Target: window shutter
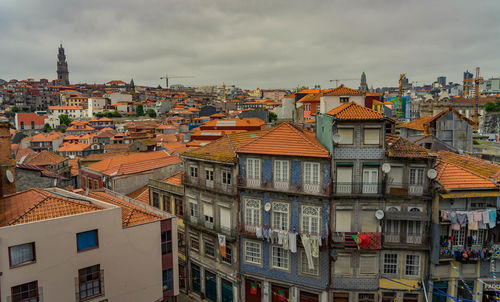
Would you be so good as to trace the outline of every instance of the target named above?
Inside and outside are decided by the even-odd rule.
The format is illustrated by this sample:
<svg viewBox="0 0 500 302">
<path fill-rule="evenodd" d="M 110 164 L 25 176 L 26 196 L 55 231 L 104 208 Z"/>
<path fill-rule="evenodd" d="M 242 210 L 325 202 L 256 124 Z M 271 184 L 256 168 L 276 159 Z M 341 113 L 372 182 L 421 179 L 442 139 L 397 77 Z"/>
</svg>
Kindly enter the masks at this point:
<svg viewBox="0 0 500 302">
<path fill-rule="evenodd" d="M 204 202 L 203 207 L 204 211 L 204 215 L 207 216 L 213 217 L 213 210 L 212 205 L 208 204 L 205 204 Z"/>
<path fill-rule="evenodd" d="M 361 232 L 377 232 L 377 228 L 378 222 L 375 216 L 375 211 L 373 210 L 362 210 L 360 213 Z"/>
<path fill-rule="evenodd" d="M 380 138 L 379 139 L 380 133 L 380 129 L 364 129 L 364 143 L 367 144 L 379 144 Z"/>
<path fill-rule="evenodd" d="M 402 184 L 403 180 L 403 167 L 399 166 L 391 166 L 391 171 L 390 169 L 388 180 L 389 180 L 389 184 Z"/>
<path fill-rule="evenodd" d="M 339 255 L 337 259 L 334 263 L 334 273 L 337 274 L 350 274 L 351 272 L 351 256 L 349 255 Z"/>
<path fill-rule="evenodd" d="M 338 167 L 337 170 L 337 182 L 340 183 L 352 183 L 352 171 L 353 171 L 352 167 Z"/>
<path fill-rule="evenodd" d="M 340 127 L 337 131 L 339 134 L 341 138 L 340 140 L 340 144 L 353 144 L 353 135 L 354 129 L 350 128 L 345 129 L 341 128 Z"/>
<path fill-rule="evenodd" d="M 225 208 L 220 207 L 220 226 L 223 227 L 230 229 L 231 229 L 231 221 L 230 210 Z"/>
<path fill-rule="evenodd" d="M 352 211 L 350 210 L 336 210 L 335 220 L 336 232 L 347 232 L 351 231 L 351 221 Z"/>
<path fill-rule="evenodd" d="M 360 258 L 359 270 L 361 275 L 362 274 L 374 274 L 376 273 L 377 265 L 376 265 L 377 260 L 375 256 L 373 255 L 360 255 L 359 260 Z"/>
</svg>

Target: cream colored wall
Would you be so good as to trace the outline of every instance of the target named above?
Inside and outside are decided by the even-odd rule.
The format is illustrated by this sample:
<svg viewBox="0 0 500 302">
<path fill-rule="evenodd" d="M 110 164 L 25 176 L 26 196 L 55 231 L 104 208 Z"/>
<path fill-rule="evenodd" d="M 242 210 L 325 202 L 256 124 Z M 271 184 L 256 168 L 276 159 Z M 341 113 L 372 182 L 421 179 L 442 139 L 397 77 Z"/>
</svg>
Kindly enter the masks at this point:
<svg viewBox="0 0 500 302">
<path fill-rule="evenodd" d="M 98 264 L 104 272 L 104 295 L 97 300 L 107 299 L 111 302 L 118 301 L 129 302 L 144 301 L 154 301 L 162 297 L 162 277 L 160 229 L 160 221 L 127 228 L 122 228 L 121 208 L 115 207 L 99 211 L 20 225 L 0 228 L 0 269 L 3 274 L 0 278 L 1 294 L 1 301 L 7 301 L 6 297 L 11 295 L 11 287 L 38 279 L 38 286 L 43 288 L 43 301 L 60 302 L 75 301 L 75 284 L 79 269 Z M 12 269 L 9 268 L 8 247 L 34 241 L 36 248 L 36 263 Z M 98 228 L 99 245 L 97 249 L 77 253 L 76 240 L 76 233 Z"/>
<path fill-rule="evenodd" d="M 324 114 L 339 106 L 343 104 L 344 103 L 340 103 L 340 97 L 347 97 L 349 98 L 349 102 L 354 102 L 358 104 L 359 105 L 364 106 L 365 96 L 322 96 L 320 99 L 320 113 Z"/>
</svg>

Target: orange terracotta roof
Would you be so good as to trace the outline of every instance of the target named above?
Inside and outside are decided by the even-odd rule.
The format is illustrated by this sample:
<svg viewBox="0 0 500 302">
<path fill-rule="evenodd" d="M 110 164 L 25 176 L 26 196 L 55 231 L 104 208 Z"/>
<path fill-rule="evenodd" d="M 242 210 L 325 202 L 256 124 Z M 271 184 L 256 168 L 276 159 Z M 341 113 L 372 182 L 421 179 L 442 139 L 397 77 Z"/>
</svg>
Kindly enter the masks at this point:
<svg viewBox="0 0 500 302">
<path fill-rule="evenodd" d="M 73 159 L 69 159 L 68 162 L 71 167 L 71 176 L 77 176 L 79 173 L 79 165 L 78 163 L 79 159 L 80 158 L 76 157 Z"/>
<path fill-rule="evenodd" d="M 58 132 L 53 131 L 48 133 L 42 133 L 44 132 L 35 135 L 31 137 L 31 141 L 34 142 L 47 142 L 63 138 L 63 136 L 62 134 Z"/>
<path fill-rule="evenodd" d="M 41 166 L 52 165 L 56 165 L 63 162 L 67 160 L 66 158 L 59 155 L 55 153 L 45 150 L 43 150 L 37 154 L 30 157 L 26 159 L 23 163 L 24 164 L 28 165 Z"/>
<path fill-rule="evenodd" d="M 319 102 L 321 94 L 319 93 L 315 93 L 311 94 L 308 94 L 301 98 L 297 103 L 310 102 Z"/>
<path fill-rule="evenodd" d="M 49 106 L 49 110 L 83 110 L 83 107 L 81 106 Z"/>
<path fill-rule="evenodd" d="M 39 221 L 56 218 L 101 210 L 102 208 L 87 202 L 84 202 L 73 199 L 67 198 L 37 188 L 32 188 L 0 199 L 0 226 L 14 225 Z"/>
<path fill-rule="evenodd" d="M 500 183 L 500 166 L 499 164 L 469 156 L 465 155 L 461 155 L 451 152 L 442 150 L 438 151 L 438 155 L 442 160 L 455 165 L 459 166 L 476 174 L 488 178 L 492 180 Z"/>
<path fill-rule="evenodd" d="M 140 207 L 121 199 L 117 197 L 101 191 L 89 191 L 89 197 L 93 198 L 121 207 L 122 211 L 122 225 L 125 227 L 156 221 L 161 219 L 161 217 Z"/>
<path fill-rule="evenodd" d="M 431 156 L 428 150 L 404 138 L 397 136 L 390 135 L 386 135 L 385 139 L 386 141 L 386 152 L 389 157 L 404 158 L 430 158 Z"/>
<path fill-rule="evenodd" d="M 28 158 L 29 156 L 33 156 L 33 155 L 38 153 L 29 148 L 25 148 L 23 149 L 18 149 L 16 153 L 15 154 L 15 158 L 16 162 L 19 162 L 23 157 Z"/>
<path fill-rule="evenodd" d="M 379 112 L 374 110 L 357 104 L 353 102 L 347 102 L 333 109 L 326 114 L 331 115 L 338 119 L 349 120 L 380 120 L 384 119 L 383 115 Z"/>
<path fill-rule="evenodd" d="M 22 121 L 26 127 L 31 124 L 33 120 L 34 124 L 40 126 L 45 124 L 45 120 L 49 117 L 47 116 L 42 116 L 38 115 L 35 113 L 16 113 L 16 118 L 19 126 L 20 125 Z"/>
<path fill-rule="evenodd" d="M 66 143 L 61 146 L 58 150 L 58 152 L 80 152 L 90 148 L 91 145 L 90 144 L 86 144 L 75 142 L 77 143 Z"/>
<path fill-rule="evenodd" d="M 149 185 L 145 185 L 147 186 L 142 187 L 135 191 L 126 195 L 127 196 L 133 199 L 135 199 L 139 201 L 148 205 L 150 205 L 150 201 L 149 196 L 150 196 Z"/>
<path fill-rule="evenodd" d="M 182 155 L 187 157 L 205 159 L 223 162 L 236 162 L 236 152 L 238 148 L 263 135 L 268 130 L 259 130 L 257 131 L 251 131 L 228 135 L 210 143 L 200 147 L 183 153 Z"/>
<path fill-rule="evenodd" d="M 245 118 L 241 119 L 231 119 L 215 120 L 211 120 L 204 123 L 201 127 L 228 127 L 235 126 L 233 127 L 244 126 L 264 126 L 266 123 L 262 120 L 258 118 Z"/>
<path fill-rule="evenodd" d="M 183 185 L 183 178 L 184 172 L 182 171 L 179 172 L 160 181 L 166 183 L 167 183 L 172 185 L 182 187 Z"/>
<path fill-rule="evenodd" d="M 363 95 L 367 94 L 363 91 L 349 88 L 343 85 L 341 85 L 333 89 L 328 92 L 324 93 L 325 96 L 345 96 L 350 95 L 354 96 Z"/>
<path fill-rule="evenodd" d="M 313 157 L 328 158 L 329 154 L 328 150 L 322 146 L 316 138 L 308 132 L 293 125 L 287 122 L 284 122 L 279 125 L 274 127 L 270 130 L 260 137 L 239 148 L 237 151 L 238 153 L 255 154 L 264 154 L 289 156 L 308 157 Z"/>
<path fill-rule="evenodd" d="M 435 117 L 429 116 L 424 116 L 409 122 L 397 125 L 397 127 L 402 128 L 412 129 L 413 130 L 424 131 L 424 124 L 428 122 L 434 118 Z"/>
<path fill-rule="evenodd" d="M 476 174 L 470 171 L 452 163 L 446 161 L 439 157 L 436 163 L 435 168 L 438 173 L 436 180 L 445 190 L 455 190 L 488 189 L 498 189 L 496 185 L 489 179 L 485 177 Z"/>
</svg>

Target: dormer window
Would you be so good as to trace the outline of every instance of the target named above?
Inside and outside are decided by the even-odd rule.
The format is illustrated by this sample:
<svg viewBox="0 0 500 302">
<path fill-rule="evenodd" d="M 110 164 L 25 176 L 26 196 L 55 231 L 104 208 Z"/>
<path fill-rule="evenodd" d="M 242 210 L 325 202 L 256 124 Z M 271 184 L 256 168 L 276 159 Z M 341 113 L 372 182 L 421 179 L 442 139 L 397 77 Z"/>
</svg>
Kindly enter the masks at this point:
<svg viewBox="0 0 500 302">
<path fill-rule="evenodd" d="M 340 97 L 340 103 L 345 103 L 349 102 L 349 97 Z"/>
</svg>

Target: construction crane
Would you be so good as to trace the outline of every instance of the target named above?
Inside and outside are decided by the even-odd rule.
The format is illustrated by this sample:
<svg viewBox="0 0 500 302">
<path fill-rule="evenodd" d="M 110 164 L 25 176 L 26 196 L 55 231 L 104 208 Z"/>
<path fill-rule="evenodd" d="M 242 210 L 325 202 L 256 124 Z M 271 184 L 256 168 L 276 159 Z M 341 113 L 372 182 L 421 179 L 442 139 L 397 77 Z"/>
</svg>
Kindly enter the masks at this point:
<svg viewBox="0 0 500 302">
<path fill-rule="evenodd" d="M 223 81 L 222 85 L 218 85 L 214 87 L 222 87 L 223 89 L 223 100 L 226 100 L 226 87 L 235 87 L 235 85 L 226 85 Z"/>
<path fill-rule="evenodd" d="M 334 80 L 336 84 L 335 84 L 336 86 L 334 87 L 338 87 L 339 86 L 339 82 L 344 81 L 348 81 L 361 80 L 358 78 L 353 79 L 355 78 L 351 79 L 339 79 L 329 80 L 329 82 L 334 82 Z"/>
<path fill-rule="evenodd" d="M 174 78 L 194 78 L 194 76 L 170 76 L 166 75 L 159 78 L 161 79 L 165 79 L 166 87 L 166 89 L 168 89 L 169 81 L 169 79 Z"/>
<path fill-rule="evenodd" d="M 483 78 L 479 77 L 480 71 L 480 67 L 476 67 L 476 76 L 474 80 L 474 87 L 475 91 L 474 92 L 475 96 L 474 105 L 474 114 L 473 118 L 474 126 L 474 130 L 478 131 L 478 119 L 479 95 L 479 85 L 483 83 Z"/>
</svg>

